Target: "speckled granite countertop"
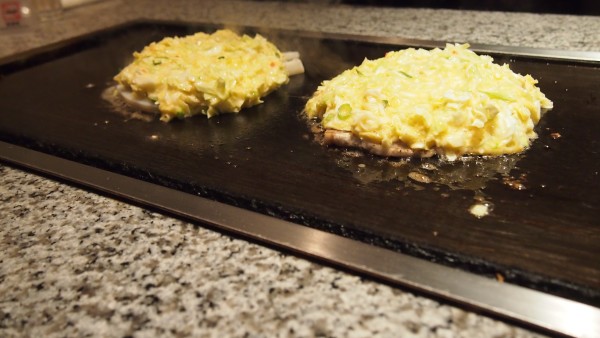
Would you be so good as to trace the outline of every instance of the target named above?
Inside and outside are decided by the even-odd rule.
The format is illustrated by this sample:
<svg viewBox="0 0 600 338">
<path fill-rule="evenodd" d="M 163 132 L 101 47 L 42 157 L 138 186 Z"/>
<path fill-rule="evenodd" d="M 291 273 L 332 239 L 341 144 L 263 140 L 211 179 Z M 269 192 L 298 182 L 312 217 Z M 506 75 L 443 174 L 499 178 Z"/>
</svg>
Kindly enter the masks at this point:
<svg viewBox="0 0 600 338">
<path fill-rule="evenodd" d="M 0 336 L 62 337 L 71 336 L 129 337 L 179 336 L 261 336 L 402 337 L 503 337 L 507 336 L 530 337 L 537 334 L 492 319 L 311 262 L 130 205 L 4 165 L 0 166 Z M 600 18 L 551 15 L 493 13 L 442 10 L 327 7 L 315 4 L 287 4 L 215 1 L 136 1 L 106 1 L 64 11 L 59 21 L 47 21 L 17 34 L 0 33 L 0 57 L 33 48 L 137 18 L 172 19 L 376 35 L 395 35 L 410 38 L 577 50 L 600 50 Z"/>
</svg>

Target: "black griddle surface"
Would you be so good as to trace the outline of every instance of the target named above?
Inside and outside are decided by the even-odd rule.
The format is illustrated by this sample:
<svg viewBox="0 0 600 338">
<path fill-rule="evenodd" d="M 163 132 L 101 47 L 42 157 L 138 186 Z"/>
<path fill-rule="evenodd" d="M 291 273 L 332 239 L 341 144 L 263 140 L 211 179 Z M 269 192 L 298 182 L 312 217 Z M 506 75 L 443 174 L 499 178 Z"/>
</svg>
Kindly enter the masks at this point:
<svg viewBox="0 0 600 338">
<path fill-rule="evenodd" d="M 407 47 L 334 38 L 319 38 L 296 32 L 237 27 L 245 33 L 259 32 L 276 43 L 282 50 L 300 50 L 307 73 L 293 77 L 288 85 L 266 97 L 263 104 L 236 115 L 223 115 L 209 119 L 199 117 L 167 123 L 130 120 L 118 114 L 100 97 L 118 71 L 130 60 L 132 52 L 161 37 L 214 31 L 218 26 L 159 23 L 135 23 L 72 40 L 45 50 L 19 56 L 0 64 L 0 140 L 262 213 L 437 262 L 598 306 L 600 302 L 600 157 L 599 152 L 600 100 L 600 68 L 597 64 L 494 54 L 497 63 L 509 63 L 513 71 L 531 74 L 555 105 L 537 127 L 539 137 L 525 154 L 492 159 L 481 158 L 449 164 L 431 160 L 392 161 L 337 149 L 325 148 L 316 143 L 302 115 L 303 105 L 320 83 L 359 63 L 365 58 L 382 57 L 387 51 Z M 489 216 L 478 219 L 467 210 L 480 199 L 492 204 Z M 418 174 L 427 176 L 432 183 L 421 183 Z"/>
</svg>

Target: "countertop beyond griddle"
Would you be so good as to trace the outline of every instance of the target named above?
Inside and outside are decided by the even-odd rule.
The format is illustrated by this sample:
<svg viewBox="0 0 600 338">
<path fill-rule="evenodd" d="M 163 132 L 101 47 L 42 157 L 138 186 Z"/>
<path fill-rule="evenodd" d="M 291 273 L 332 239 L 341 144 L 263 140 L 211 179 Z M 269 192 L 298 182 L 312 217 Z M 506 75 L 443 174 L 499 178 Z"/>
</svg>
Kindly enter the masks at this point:
<svg viewBox="0 0 600 338">
<path fill-rule="evenodd" d="M 0 336 L 142 336 L 200 334 L 219 336 L 272 336 L 275 331 L 282 336 L 492 336 L 536 336 L 531 332 L 407 292 L 320 265 L 175 219 L 3 165 L 0 169 L 0 233 Z M 46 21 L 16 34 L 0 33 L 0 57 L 42 46 L 117 24 L 140 18 L 208 22 L 334 32 L 531 47 L 600 51 L 600 17 L 548 15 L 419 9 L 393 9 L 289 3 L 204 1 L 137 1 L 106 1 L 66 10 L 56 21 Z"/>
</svg>

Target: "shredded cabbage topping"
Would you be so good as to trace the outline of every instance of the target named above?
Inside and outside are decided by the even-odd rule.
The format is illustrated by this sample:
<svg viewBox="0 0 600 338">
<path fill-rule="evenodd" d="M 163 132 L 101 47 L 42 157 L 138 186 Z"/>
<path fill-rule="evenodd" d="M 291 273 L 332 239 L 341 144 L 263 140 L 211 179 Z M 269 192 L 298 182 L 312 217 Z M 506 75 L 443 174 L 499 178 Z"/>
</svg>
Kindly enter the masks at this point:
<svg viewBox="0 0 600 338">
<path fill-rule="evenodd" d="M 113 78 L 140 99 L 148 99 L 155 103 L 161 115 L 161 120 L 168 121 L 175 117 L 186 117 L 202 113 L 210 117 L 220 113 L 238 113 L 242 108 L 262 103 L 261 98 L 280 86 L 288 82 L 288 76 L 284 68 L 282 54 L 275 46 L 260 35 L 253 37 L 245 35 L 240 36 L 229 30 L 220 30 L 212 34 L 198 33 L 184 37 L 169 37 L 146 46 L 142 51 L 133 53 L 134 61 Z"/>
<path fill-rule="evenodd" d="M 496 155 L 521 152 L 529 146 L 531 140 L 537 137 L 534 128 L 544 111 L 553 107 L 553 103 L 536 87 L 537 81 L 529 75 L 522 76 L 511 71 L 508 65 L 496 65 L 490 56 L 478 55 L 468 49 L 468 44 L 447 44 L 445 49 L 409 49 L 388 53 L 382 58 L 375 60 L 365 60 L 361 65 L 348 70 L 328 81 L 324 81 L 306 105 L 306 112 L 309 118 L 320 119 L 323 128 L 350 132 L 364 140 L 388 146 L 394 143 L 401 143 L 413 149 L 434 150 L 450 159 L 466 154 L 485 155 Z"/>
</svg>

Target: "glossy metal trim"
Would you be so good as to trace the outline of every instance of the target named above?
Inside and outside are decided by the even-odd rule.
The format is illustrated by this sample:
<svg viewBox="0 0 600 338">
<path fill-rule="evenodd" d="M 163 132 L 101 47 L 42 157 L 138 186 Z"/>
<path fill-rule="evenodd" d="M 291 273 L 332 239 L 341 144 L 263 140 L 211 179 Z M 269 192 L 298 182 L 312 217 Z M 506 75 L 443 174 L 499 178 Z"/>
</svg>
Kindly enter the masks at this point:
<svg viewBox="0 0 600 338">
<path fill-rule="evenodd" d="M 469 43 L 471 49 L 479 53 L 489 53 L 500 54 L 518 57 L 530 57 L 557 60 L 600 62 L 600 52 L 594 51 L 580 51 L 538 48 L 532 47 L 524 47 L 508 46 L 474 43 Z M 335 33 L 307 32 L 301 31 L 301 36 L 320 38 L 338 39 L 356 41 L 395 45 L 412 46 L 426 48 L 443 48 L 448 43 L 467 43 L 465 42 L 447 42 L 427 40 L 413 39 L 400 37 L 359 35 Z"/>
<path fill-rule="evenodd" d="M 17 165 L 143 205 L 150 206 L 187 219 L 203 223 L 264 243 L 285 249 L 394 284 L 448 300 L 549 332 L 578 337 L 600 337 L 600 309 L 587 305 L 522 287 L 505 283 L 402 254 L 275 218 L 107 171 L 0 141 L 0 159 L 10 164 Z"/>
</svg>

